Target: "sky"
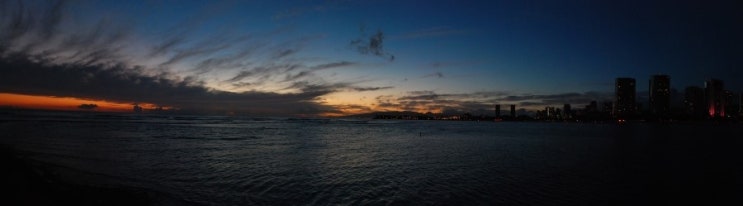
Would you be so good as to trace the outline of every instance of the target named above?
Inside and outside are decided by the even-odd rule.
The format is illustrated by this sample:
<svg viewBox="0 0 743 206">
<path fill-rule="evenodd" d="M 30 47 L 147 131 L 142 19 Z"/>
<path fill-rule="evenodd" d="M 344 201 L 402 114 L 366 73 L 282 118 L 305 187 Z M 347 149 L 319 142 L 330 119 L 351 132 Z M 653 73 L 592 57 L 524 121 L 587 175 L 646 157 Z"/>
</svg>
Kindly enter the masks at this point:
<svg viewBox="0 0 743 206">
<path fill-rule="evenodd" d="M 514 105 L 527 111 L 569 103 L 579 107 L 593 101 L 612 101 L 614 78 L 629 77 L 637 79 L 639 96 L 647 93 L 650 75 L 670 74 L 672 88 L 682 93 L 686 86 L 703 87 L 705 79 L 714 78 L 724 81 L 726 89 L 738 93 L 743 92 L 743 6 L 737 1 L 377 1 L 98 1 L 66 1 L 45 0 L 41 1 L 0 1 L 0 107 L 111 111 L 125 111 L 134 104 L 142 105 L 146 111 L 158 108 L 186 113 L 299 116 L 338 116 L 379 111 L 402 111 L 489 114 L 495 104 Z"/>
</svg>

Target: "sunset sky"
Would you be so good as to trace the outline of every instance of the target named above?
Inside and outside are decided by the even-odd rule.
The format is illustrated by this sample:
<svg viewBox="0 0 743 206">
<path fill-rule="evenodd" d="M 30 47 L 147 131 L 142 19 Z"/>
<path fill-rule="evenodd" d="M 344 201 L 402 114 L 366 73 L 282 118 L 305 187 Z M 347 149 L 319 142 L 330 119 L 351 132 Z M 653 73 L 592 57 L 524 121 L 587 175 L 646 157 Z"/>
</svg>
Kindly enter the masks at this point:
<svg viewBox="0 0 743 206">
<path fill-rule="evenodd" d="M 375 111 L 462 112 L 484 113 L 493 109 L 493 104 L 512 104 L 530 110 L 569 103 L 579 107 L 593 101 L 610 101 L 615 77 L 637 78 L 639 95 L 645 95 L 650 75 L 670 74 L 672 87 L 682 93 L 686 86 L 703 86 L 704 79 L 715 78 L 725 81 L 725 88 L 737 93 L 743 92 L 743 7 L 736 1 L 368 1 L 154 1 L 0 1 L 0 106 L 77 110 L 80 104 L 96 104 L 101 111 L 127 111 L 135 104 L 173 108 L 183 112 L 223 114 L 313 116 L 356 114 Z"/>
</svg>

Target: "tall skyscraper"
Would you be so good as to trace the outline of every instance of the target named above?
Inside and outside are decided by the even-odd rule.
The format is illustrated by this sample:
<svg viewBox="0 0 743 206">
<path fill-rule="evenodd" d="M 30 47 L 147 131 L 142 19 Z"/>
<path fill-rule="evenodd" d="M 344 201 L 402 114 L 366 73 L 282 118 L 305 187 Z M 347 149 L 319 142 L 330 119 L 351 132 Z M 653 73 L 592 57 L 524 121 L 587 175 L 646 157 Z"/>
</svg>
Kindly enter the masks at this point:
<svg viewBox="0 0 743 206">
<path fill-rule="evenodd" d="M 735 113 L 735 95 L 732 91 L 728 90 L 724 90 L 723 93 L 723 98 L 724 114 L 727 115 L 731 115 Z"/>
<path fill-rule="evenodd" d="M 590 113 L 599 111 L 598 110 L 598 106 L 596 101 L 592 101 L 587 105 L 586 105 L 584 110 L 586 111 L 584 112 Z"/>
<path fill-rule="evenodd" d="M 563 109 L 563 118 L 566 119 L 571 119 L 573 116 L 571 106 L 571 104 L 564 104 Z"/>
<path fill-rule="evenodd" d="M 512 118 L 515 118 L 516 116 L 516 114 L 515 105 L 511 104 L 513 105 L 510 105 L 510 113 Z"/>
<path fill-rule="evenodd" d="M 496 118 L 500 118 L 501 114 L 500 116 L 501 109 L 499 104 L 497 105 L 495 105 L 495 116 Z"/>
<path fill-rule="evenodd" d="M 705 98 L 706 102 L 707 110 L 709 117 L 724 117 L 725 115 L 724 89 L 724 85 L 722 81 L 717 79 L 710 79 L 705 82 Z"/>
<path fill-rule="evenodd" d="M 651 77 L 649 87 L 649 106 L 650 112 L 654 115 L 658 117 L 667 117 L 670 113 L 670 77 L 667 75 L 655 75 Z"/>
<path fill-rule="evenodd" d="M 614 117 L 621 118 L 625 118 L 633 116 L 635 113 L 636 104 L 635 97 L 636 96 L 635 79 L 633 78 L 617 78 L 615 82 L 615 101 L 614 105 L 613 112 Z"/>
<path fill-rule="evenodd" d="M 603 103 L 602 101 L 602 106 L 601 111 L 602 113 L 611 114 L 612 112 L 613 106 L 613 102 L 609 101 L 604 101 Z"/>
<path fill-rule="evenodd" d="M 702 88 L 694 86 L 690 86 L 685 89 L 684 99 L 685 109 L 687 114 L 699 118 L 708 115 L 706 109 L 706 104 L 704 92 Z"/>
</svg>

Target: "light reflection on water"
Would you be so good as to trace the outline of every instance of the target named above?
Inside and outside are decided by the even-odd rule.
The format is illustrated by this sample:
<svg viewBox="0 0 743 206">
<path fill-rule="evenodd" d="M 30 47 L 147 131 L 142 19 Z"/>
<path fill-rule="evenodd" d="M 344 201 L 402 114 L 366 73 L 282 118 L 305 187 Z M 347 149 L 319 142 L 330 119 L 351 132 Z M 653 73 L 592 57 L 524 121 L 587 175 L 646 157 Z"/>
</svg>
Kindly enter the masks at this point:
<svg viewBox="0 0 743 206">
<path fill-rule="evenodd" d="M 695 191 L 702 187 L 721 188 L 716 194 L 728 195 L 730 189 L 741 189 L 740 145 L 741 126 L 734 124 L 632 124 L 628 125 L 545 123 L 408 121 L 360 121 L 214 117 L 80 116 L 33 116 L 4 116 L 0 122 L 2 144 L 12 146 L 35 160 L 56 166 L 70 181 L 83 184 L 138 188 L 162 192 L 174 198 L 207 205 L 254 204 L 466 204 L 590 205 L 601 204 L 630 204 L 681 202 L 686 194 L 706 195 Z"/>
</svg>

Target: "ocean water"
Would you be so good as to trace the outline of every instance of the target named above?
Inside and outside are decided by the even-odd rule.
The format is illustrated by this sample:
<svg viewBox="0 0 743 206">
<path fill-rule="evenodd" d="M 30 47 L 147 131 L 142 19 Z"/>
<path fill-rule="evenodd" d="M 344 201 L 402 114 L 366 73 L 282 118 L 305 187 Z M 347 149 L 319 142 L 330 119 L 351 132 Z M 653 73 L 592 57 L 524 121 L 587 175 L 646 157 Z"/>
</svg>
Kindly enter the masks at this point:
<svg viewBox="0 0 743 206">
<path fill-rule="evenodd" d="M 169 200 L 198 205 L 543 205 L 639 205 L 740 203 L 743 189 L 743 139 L 743 126 L 739 123 L 660 123 L 600 124 L 518 122 L 474 122 L 264 118 L 209 116 L 164 116 L 70 113 L 24 112 L 0 114 L 0 144 L 10 147 L 27 158 L 51 168 L 67 182 L 98 187 L 128 188 L 156 192 L 156 202 L 167 205 Z"/>
</svg>

